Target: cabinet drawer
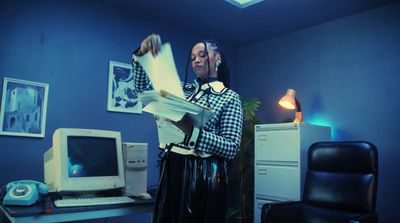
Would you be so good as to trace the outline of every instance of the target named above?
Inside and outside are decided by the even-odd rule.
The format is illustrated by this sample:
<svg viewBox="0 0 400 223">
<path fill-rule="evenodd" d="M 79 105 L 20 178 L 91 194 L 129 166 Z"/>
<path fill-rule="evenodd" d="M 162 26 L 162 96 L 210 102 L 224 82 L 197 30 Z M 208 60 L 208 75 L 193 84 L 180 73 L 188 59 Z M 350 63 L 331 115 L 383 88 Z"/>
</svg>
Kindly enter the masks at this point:
<svg viewBox="0 0 400 223">
<path fill-rule="evenodd" d="M 259 198 L 275 200 L 300 200 L 300 181 L 301 183 L 300 174 L 300 167 L 273 166 L 259 165 L 255 167 L 255 197 Z"/>
<path fill-rule="evenodd" d="M 297 129 L 291 129 L 272 131 L 262 131 L 256 132 L 255 137 L 255 160 L 266 160 L 295 161 L 299 161 L 299 135 Z"/>
</svg>

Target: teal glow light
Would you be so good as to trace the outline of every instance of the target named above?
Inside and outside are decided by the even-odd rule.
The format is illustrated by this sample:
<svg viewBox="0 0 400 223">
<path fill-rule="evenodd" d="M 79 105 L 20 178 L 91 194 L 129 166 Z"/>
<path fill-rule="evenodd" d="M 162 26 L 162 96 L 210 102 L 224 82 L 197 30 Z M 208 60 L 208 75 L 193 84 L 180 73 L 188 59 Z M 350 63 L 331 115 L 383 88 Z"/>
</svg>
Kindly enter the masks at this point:
<svg viewBox="0 0 400 223">
<path fill-rule="evenodd" d="M 249 6 L 260 2 L 264 0 L 225 0 L 225 1 L 230 3 L 238 7 L 243 9 L 244 8 Z"/>
<path fill-rule="evenodd" d="M 331 128 L 331 139 L 334 140 L 336 139 L 336 133 L 334 127 L 334 125 L 329 121 L 325 119 L 318 117 L 313 117 L 309 119 L 305 122 L 315 125 L 323 126 L 327 126 Z"/>
</svg>

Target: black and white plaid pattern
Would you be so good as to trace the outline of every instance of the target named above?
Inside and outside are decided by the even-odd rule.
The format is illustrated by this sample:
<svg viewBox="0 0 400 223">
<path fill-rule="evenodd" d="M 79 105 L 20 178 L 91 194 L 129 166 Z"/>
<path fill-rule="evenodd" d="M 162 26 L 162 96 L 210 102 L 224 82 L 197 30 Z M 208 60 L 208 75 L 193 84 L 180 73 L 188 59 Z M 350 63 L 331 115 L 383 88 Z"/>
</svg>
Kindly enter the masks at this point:
<svg viewBox="0 0 400 223">
<path fill-rule="evenodd" d="M 210 88 L 208 88 L 205 92 L 195 103 L 213 109 L 213 115 L 201 130 L 197 141 L 195 149 L 207 153 L 226 159 L 233 159 L 238 151 L 240 150 L 240 144 L 242 131 L 243 113 L 239 95 L 230 89 L 225 89 L 219 93 Z M 145 72 L 139 63 L 134 60 L 132 62 L 133 67 L 132 71 L 134 76 L 134 84 L 137 91 L 141 92 L 145 90 L 153 90 L 150 81 Z M 192 84 L 187 84 L 184 89 L 184 91 L 186 98 L 190 98 L 199 87 L 196 81 Z"/>
</svg>

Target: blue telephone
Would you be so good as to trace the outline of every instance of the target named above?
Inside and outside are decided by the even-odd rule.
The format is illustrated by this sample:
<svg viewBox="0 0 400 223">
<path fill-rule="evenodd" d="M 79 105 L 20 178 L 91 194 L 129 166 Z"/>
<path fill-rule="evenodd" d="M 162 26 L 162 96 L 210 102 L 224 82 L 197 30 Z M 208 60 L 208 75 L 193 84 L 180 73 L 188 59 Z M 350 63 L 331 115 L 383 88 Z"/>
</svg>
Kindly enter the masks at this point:
<svg viewBox="0 0 400 223">
<path fill-rule="evenodd" d="M 18 181 L 11 182 L 7 184 L 6 189 L 7 194 L 4 198 L 3 203 L 5 205 L 19 205 L 26 206 L 31 205 L 35 203 L 39 200 L 40 196 L 38 195 L 44 195 L 48 193 L 48 186 L 45 184 L 37 181 L 31 180 L 20 180 Z"/>
</svg>

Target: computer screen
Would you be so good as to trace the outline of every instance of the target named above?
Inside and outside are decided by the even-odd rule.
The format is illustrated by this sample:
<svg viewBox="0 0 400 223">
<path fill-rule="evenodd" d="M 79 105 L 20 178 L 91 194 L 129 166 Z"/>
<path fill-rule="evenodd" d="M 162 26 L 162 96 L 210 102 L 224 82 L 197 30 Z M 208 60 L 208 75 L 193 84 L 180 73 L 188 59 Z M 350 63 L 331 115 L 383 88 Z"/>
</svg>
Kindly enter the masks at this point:
<svg viewBox="0 0 400 223">
<path fill-rule="evenodd" d="M 122 146 L 120 133 L 115 131 L 111 131 L 88 129 L 82 129 L 62 128 L 55 131 L 53 135 L 53 146 L 44 155 L 45 182 L 48 184 L 50 192 L 59 192 L 66 191 L 71 192 L 94 191 L 121 188 L 125 186 L 122 151 Z"/>
<path fill-rule="evenodd" d="M 118 175 L 118 161 L 115 146 L 116 144 L 115 139 L 111 138 L 95 137 L 70 136 L 67 138 L 68 148 L 68 160 L 69 158 L 68 167 L 69 171 L 68 172 L 69 177 L 85 177 L 108 176 L 114 176 Z"/>
</svg>

